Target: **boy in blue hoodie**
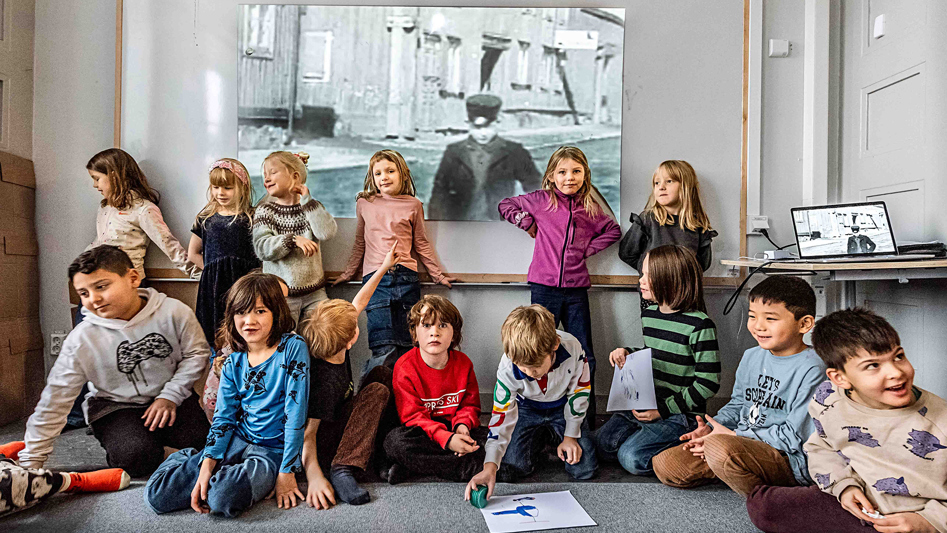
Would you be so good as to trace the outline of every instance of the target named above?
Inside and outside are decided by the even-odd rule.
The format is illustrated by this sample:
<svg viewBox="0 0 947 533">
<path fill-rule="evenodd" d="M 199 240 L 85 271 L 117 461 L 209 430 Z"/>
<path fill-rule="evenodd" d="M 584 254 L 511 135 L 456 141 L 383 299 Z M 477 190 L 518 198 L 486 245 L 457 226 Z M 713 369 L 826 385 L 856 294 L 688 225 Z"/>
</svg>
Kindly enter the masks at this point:
<svg viewBox="0 0 947 533">
<path fill-rule="evenodd" d="M 824 380 L 825 366 L 813 349 L 804 343 L 803 336 L 813 328 L 816 302 L 813 290 L 803 279 L 792 276 L 774 276 L 763 281 L 750 292 L 747 328 L 759 345 L 745 352 L 737 370 L 731 400 L 713 417 L 707 416 L 707 424 L 698 417 L 698 428 L 680 437 L 684 443 L 661 453 L 653 459 L 654 472 L 664 484 L 680 488 L 696 487 L 718 478 L 745 497 L 759 484 L 789 486 L 811 484 L 802 445 L 813 431 L 813 424 L 807 410 L 808 402 L 817 386 Z"/>
</svg>

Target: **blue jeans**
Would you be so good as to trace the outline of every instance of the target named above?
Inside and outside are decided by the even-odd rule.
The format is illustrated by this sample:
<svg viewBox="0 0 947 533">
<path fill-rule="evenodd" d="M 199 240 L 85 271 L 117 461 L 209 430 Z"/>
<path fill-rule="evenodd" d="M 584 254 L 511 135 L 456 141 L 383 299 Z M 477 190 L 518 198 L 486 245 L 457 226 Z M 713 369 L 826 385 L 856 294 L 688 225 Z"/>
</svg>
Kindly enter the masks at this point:
<svg viewBox="0 0 947 533">
<path fill-rule="evenodd" d="M 590 425 L 594 430 L 596 413 L 595 390 L 595 378 L 596 362 L 593 349 L 589 300 L 587 288 L 560 288 L 534 283 L 529 283 L 531 294 L 531 303 L 542 305 L 554 315 L 554 320 L 557 325 L 561 322 L 564 330 L 577 338 L 585 352 L 590 367 L 591 387 L 587 417 Z"/>
<path fill-rule="evenodd" d="M 410 349 L 413 345 L 407 322 L 410 309 L 420 300 L 420 286 L 418 273 L 402 265 L 396 265 L 384 275 L 366 307 L 368 336 L 368 341 L 372 354 L 366 363 L 361 376 L 366 376 L 374 367 L 384 364 L 392 369 L 398 358 Z M 372 274 L 363 275 L 363 286 L 371 278 Z"/>
<path fill-rule="evenodd" d="M 231 442 L 210 481 L 207 496 L 207 504 L 212 513 L 234 518 L 253 504 L 265 498 L 274 487 L 282 459 L 282 450 L 250 444 L 234 434 Z M 155 512 L 159 514 L 190 508 L 191 493 L 198 480 L 203 451 L 187 448 L 170 455 L 151 476 L 146 485 L 144 498 L 147 505 Z"/>
<path fill-rule="evenodd" d="M 509 481 L 531 474 L 535 467 L 537 448 L 535 440 L 538 430 L 545 428 L 552 429 L 560 443 L 563 439 L 565 430 L 565 420 L 562 406 L 549 409 L 537 409 L 518 402 L 518 418 L 500 467 L 499 477 L 505 481 Z M 578 480 L 586 480 L 593 477 L 597 469 L 597 462 L 594 441 L 590 438 L 587 423 L 583 423 L 582 433 L 578 440 L 582 453 L 579 462 L 573 465 L 564 462 L 566 473 Z"/>
<path fill-rule="evenodd" d="M 635 475 L 653 475 L 652 460 L 655 455 L 680 443 L 679 436 L 696 429 L 696 422 L 693 417 L 682 414 L 675 414 L 666 419 L 657 420 L 652 422 L 639 422 L 629 410 L 615 413 L 599 430 L 596 436 L 599 454 L 605 459 L 617 460 L 625 470 Z"/>
</svg>

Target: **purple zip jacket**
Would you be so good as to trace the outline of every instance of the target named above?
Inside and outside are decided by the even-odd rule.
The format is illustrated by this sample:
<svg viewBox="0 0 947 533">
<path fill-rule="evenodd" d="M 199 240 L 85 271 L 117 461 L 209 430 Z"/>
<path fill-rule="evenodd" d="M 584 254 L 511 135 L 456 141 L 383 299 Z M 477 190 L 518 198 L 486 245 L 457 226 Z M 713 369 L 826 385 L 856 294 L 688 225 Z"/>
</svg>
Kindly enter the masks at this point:
<svg viewBox="0 0 947 533">
<path fill-rule="evenodd" d="M 531 193 L 505 199 L 500 202 L 498 208 L 501 216 L 526 232 L 535 221 L 537 228 L 533 258 L 528 273 L 527 281 L 548 286 L 564 288 L 580 288 L 592 286 L 586 264 L 587 258 L 605 249 L 621 238 L 621 227 L 603 212 L 591 218 L 578 198 L 565 195 L 555 189 L 558 202 L 556 210 L 549 210 L 549 192 L 544 190 L 538 190 Z"/>
</svg>

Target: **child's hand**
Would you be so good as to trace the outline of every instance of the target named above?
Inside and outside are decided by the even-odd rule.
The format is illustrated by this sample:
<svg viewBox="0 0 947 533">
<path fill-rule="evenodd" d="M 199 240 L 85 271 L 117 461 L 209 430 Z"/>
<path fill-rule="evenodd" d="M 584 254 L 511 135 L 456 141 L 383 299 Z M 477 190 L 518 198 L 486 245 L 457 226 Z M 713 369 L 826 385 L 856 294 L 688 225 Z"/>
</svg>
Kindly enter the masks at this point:
<svg viewBox="0 0 947 533">
<path fill-rule="evenodd" d="M 609 358 L 609 362 L 613 367 L 617 365 L 619 369 L 623 368 L 626 358 L 629 353 L 625 348 L 617 348 L 610 353 Z"/>
<path fill-rule="evenodd" d="M 465 424 L 460 424 L 455 428 L 454 432 L 461 435 L 470 436 L 470 431 L 467 425 Z"/>
<path fill-rule="evenodd" d="M 305 237 L 301 236 L 295 236 L 294 239 L 297 247 L 302 250 L 305 256 L 310 257 L 318 252 L 319 248 L 317 243 Z"/>
<path fill-rule="evenodd" d="M 451 282 L 455 282 L 458 280 L 455 278 L 445 274 L 438 282 L 438 284 L 444 285 L 448 288 L 452 288 L 452 286 Z"/>
<path fill-rule="evenodd" d="M 862 517 L 867 521 L 872 522 L 876 531 L 887 533 L 936 533 L 936 528 L 922 516 L 915 512 L 902 512 L 888 515 L 880 519 L 872 519 L 869 517 Z"/>
<path fill-rule="evenodd" d="M 336 504 L 333 487 L 327 478 L 322 474 L 313 479 L 308 480 L 308 487 L 306 501 L 310 507 L 317 509 L 328 509 Z"/>
<path fill-rule="evenodd" d="M 582 454 L 582 449 L 576 438 L 566 436 L 557 448 L 557 454 L 561 460 L 573 465 L 578 463 L 580 461 Z"/>
<path fill-rule="evenodd" d="M 485 463 L 482 471 L 474 476 L 468 483 L 465 489 L 465 501 L 470 501 L 471 492 L 479 485 L 483 485 L 487 487 L 487 492 L 486 499 L 488 500 L 492 497 L 496 481 L 496 474 L 498 467 L 497 463 L 490 462 Z"/>
<path fill-rule="evenodd" d="M 535 239 L 537 234 L 537 226 L 535 222 L 526 230 L 530 237 L 531 237 Z"/>
<path fill-rule="evenodd" d="M 448 450 L 453 451 L 455 456 L 462 456 L 475 451 L 480 448 L 470 436 L 459 433 L 455 433 L 448 441 Z"/>
<path fill-rule="evenodd" d="M 332 282 L 332 286 L 335 286 L 342 283 L 348 282 L 351 278 L 351 276 L 347 276 L 343 274 L 339 274 L 341 275 Z"/>
<path fill-rule="evenodd" d="M 710 432 L 703 436 L 691 439 L 690 441 L 684 444 L 684 449 L 691 451 L 694 456 L 704 458 L 704 443 L 706 438 L 712 435 L 735 435 L 735 432 L 726 427 L 722 424 L 717 422 L 707 414 L 706 419 L 712 426 L 712 430 Z"/>
<path fill-rule="evenodd" d="M 688 441 L 709 435 L 712 432 L 712 428 L 706 423 L 702 417 L 698 415 L 696 418 L 698 427 L 694 430 L 679 437 L 681 441 Z"/>
<path fill-rule="evenodd" d="M 211 512 L 206 502 L 210 479 L 217 462 L 216 460 L 206 458 L 202 461 L 198 479 L 191 493 L 191 508 L 195 511 L 201 514 L 205 514 Z"/>
<path fill-rule="evenodd" d="M 632 414 L 638 421 L 645 422 L 649 422 L 662 419 L 659 411 L 656 409 L 652 409 L 650 410 L 639 411 L 637 410 L 632 410 Z"/>
<path fill-rule="evenodd" d="M 399 263 L 401 259 L 400 254 L 396 252 L 397 240 L 392 246 L 386 255 L 381 266 L 379 268 L 386 271 Z"/>
<path fill-rule="evenodd" d="M 311 194 L 307 186 L 301 183 L 294 185 L 291 191 L 292 193 L 297 194 L 301 196 L 305 196 Z"/>
<path fill-rule="evenodd" d="M 176 404 L 169 400 L 161 398 L 156 398 L 140 418 L 145 419 L 144 426 L 149 428 L 149 431 L 154 431 L 155 429 L 173 426 L 176 416 Z"/>
<path fill-rule="evenodd" d="M 288 509 L 297 505 L 296 497 L 302 502 L 305 498 L 299 490 L 297 483 L 295 479 L 295 474 L 291 473 L 279 473 L 277 479 L 275 489 L 274 489 L 279 509 Z"/>
<path fill-rule="evenodd" d="M 875 524 L 882 519 L 874 519 L 862 512 L 862 508 L 869 513 L 874 513 L 876 510 L 861 488 L 854 486 L 850 486 L 845 488 L 839 497 L 839 501 L 843 508 L 861 520 Z"/>
</svg>

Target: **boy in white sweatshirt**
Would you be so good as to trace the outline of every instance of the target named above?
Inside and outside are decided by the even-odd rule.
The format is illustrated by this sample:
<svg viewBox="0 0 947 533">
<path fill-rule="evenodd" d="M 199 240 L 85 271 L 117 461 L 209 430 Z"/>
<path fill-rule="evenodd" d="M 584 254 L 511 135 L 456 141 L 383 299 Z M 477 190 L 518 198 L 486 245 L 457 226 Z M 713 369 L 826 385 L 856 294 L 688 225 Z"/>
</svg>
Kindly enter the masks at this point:
<svg viewBox="0 0 947 533">
<path fill-rule="evenodd" d="M 86 416 L 95 436 L 106 451 L 109 466 L 123 469 L 133 477 L 148 476 L 162 462 L 164 445 L 173 448 L 202 447 L 210 427 L 191 388 L 204 371 L 210 351 L 194 312 L 184 304 L 152 289 L 139 289 L 141 278 L 126 253 L 114 246 L 102 245 L 82 253 L 68 268 L 69 276 L 82 301 L 84 320 L 67 336 L 33 415 L 29 418 L 24 439 L 26 446 L 19 454 L 20 466 L 41 469 L 52 450 L 55 438 L 60 434 L 73 403 L 85 382 L 91 382 L 91 391 L 86 400 Z"/>
<path fill-rule="evenodd" d="M 534 439 L 539 428 L 550 428 L 561 440 L 556 453 L 565 463 L 565 469 L 574 479 L 585 480 L 594 476 L 597 466 L 593 441 L 582 431 L 591 391 L 589 365 L 579 341 L 568 333 L 556 330 L 554 316 L 542 306 L 535 304 L 514 309 L 501 327 L 501 337 L 505 352 L 499 363 L 495 388 L 493 412 L 485 445 L 485 458 L 483 470 L 472 478 L 466 489 L 466 500 L 478 484 L 488 486 L 488 500 L 492 494 L 499 469 L 501 480 L 510 480 L 530 474 L 534 468 L 535 460 Z"/>
</svg>

